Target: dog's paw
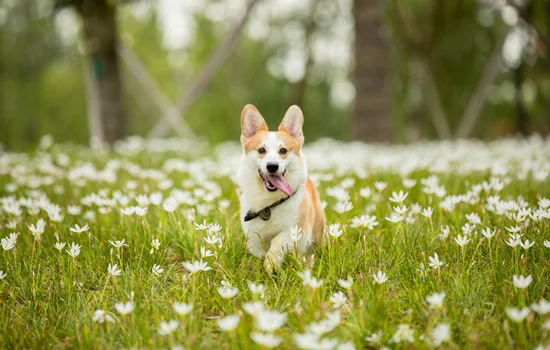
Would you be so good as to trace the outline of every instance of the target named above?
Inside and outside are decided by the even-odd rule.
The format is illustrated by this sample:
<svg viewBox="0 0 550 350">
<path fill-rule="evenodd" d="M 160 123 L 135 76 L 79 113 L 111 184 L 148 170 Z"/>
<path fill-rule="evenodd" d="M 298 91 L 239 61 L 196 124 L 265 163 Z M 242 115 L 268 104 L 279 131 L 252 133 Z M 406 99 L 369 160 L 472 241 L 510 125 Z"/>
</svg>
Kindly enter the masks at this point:
<svg viewBox="0 0 550 350">
<path fill-rule="evenodd" d="M 282 259 L 276 257 L 272 255 L 267 255 L 267 257 L 264 261 L 264 266 L 266 270 L 269 274 L 273 273 L 281 267 L 282 263 Z"/>
</svg>

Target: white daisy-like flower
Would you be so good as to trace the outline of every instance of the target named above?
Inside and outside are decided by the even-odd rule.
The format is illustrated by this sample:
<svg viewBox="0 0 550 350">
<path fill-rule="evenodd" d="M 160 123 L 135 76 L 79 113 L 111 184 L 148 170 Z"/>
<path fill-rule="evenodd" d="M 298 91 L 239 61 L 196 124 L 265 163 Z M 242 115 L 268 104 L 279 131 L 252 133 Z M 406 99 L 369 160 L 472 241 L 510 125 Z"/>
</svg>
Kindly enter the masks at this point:
<svg viewBox="0 0 550 350">
<path fill-rule="evenodd" d="M 372 275 L 375 283 L 380 284 L 384 284 L 388 279 L 386 273 L 379 270 L 377 273 Z"/>
<path fill-rule="evenodd" d="M 340 287 L 341 287 L 345 289 L 350 289 L 352 286 L 353 282 L 353 278 L 351 276 L 347 276 L 349 277 L 345 280 L 341 279 L 336 280 Z"/>
<path fill-rule="evenodd" d="M 236 329 L 238 325 L 240 320 L 240 316 L 238 315 L 229 315 L 218 319 L 217 323 L 219 328 L 223 331 L 228 332 L 232 331 Z"/>
<path fill-rule="evenodd" d="M 193 307 L 193 303 L 182 303 L 176 302 L 173 304 L 173 308 L 175 312 L 179 315 L 186 315 L 188 314 L 192 311 Z"/>
<path fill-rule="evenodd" d="M 523 289 L 527 288 L 531 283 L 533 279 L 532 276 L 532 275 L 525 277 L 521 275 L 520 276 L 514 275 L 513 276 L 513 283 L 516 288 Z"/>
<path fill-rule="evenodd" d="M 161 335 L 168 335 L 172 333 L 178 328 L 179 324 L 180 323 L 176 320 L 172 320 L 168 322 L 162 321 L 161 322 L 159 326 L 158 333 Z"/>
<path fill-rule="evenodd" d="M 156 264 L 154 264 L 152 268 L 152 273 L 158 276 L 164 272 L 164 270 L 160 265 Z"/>
<path fill-rule="evenodd" d="M 440 293 L 434 293 L 426 297 L 426 300 L 432 309 L 438 309 L 443 307 L 443 302 L 445 298 L 446 294 L 444 292 Z"/>
<path fill-rule="evenodd" d="M 129 301 L 130 302 L 122 303 L 117 303 L 115 304 L 115 308 L 121 315 L 125 315 L 129 314 L 134 310 L 134 306 L 133 302 Z"/>
</svg>

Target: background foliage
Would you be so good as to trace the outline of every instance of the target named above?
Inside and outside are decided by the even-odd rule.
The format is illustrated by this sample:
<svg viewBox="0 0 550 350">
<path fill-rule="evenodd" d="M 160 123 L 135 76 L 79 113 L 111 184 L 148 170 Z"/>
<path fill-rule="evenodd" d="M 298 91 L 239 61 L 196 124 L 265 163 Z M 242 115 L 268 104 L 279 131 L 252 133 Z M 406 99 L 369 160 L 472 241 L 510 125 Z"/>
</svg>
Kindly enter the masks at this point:
<svg viewBox="0 0 550 350">
<path fill-rule="evenodd" d="M 250 24 L 236 51 L 186 115 L 186 119 L 196 134 L 212 142 L 237 139 L 239 132 L 238 118 L 242 107 L 249 102 L 257 105 L 271 126 L 275 127 L 293 98 L 296 80 L 280 70 L 291 65 L 294 56 L 303 61 L 303 53 L 309 21 L 313 18 L 313 50 L 322 53 L 313 57 L 312 68 L 307 71 L 304 97 L 300 104 L 306 114 L 306 134 L 310 140 L 322 137 L 349 139 L 353 109 L 353 2 L 349 0 L 332 1 L 320 0 L 313 15 L 310 10 L 313 0 L 300 5 L 280 0 L 270 6 L 263 4 L 256 9 Z M 88 142 L 83 51 L 78 18 L 70 8 L 55 10 L 51 1 L 9 0 L 0 5 L 0 142 L 11 148 L 20 149 L 36 143 L 42 134 L 51 134 L 59 141 Z M 398 142 L 436 137 L 430 120 L 425 91 L 414 75 L 414 61 L 420 58 L 429 63 L 449 125 L 455 129 L 486 65 L 492 49 L 507 28 L 501 9 L 505 1 L 481 0 L 440 1 L 410 1 L 405 4 L 387 0 L 381 2 L 386 24 L 380 29 L 389 44 L 393 103 L 392 113 Z M 121 40 L 138 54 L 167 96 L 175 100 L 185 89 L 194 73 L 199 71 L 218 43 L 224 39 L 239 13 L 243 1 L 208 0 L 201 5 L 175 5 L 166 0 L 132 2 L 119 6 L 119 24 Z M 524 17 L 529 38 L 520 54 L 522 58 L 519 67 L 502 66 L 503 71 L 489 92 L 489 98 L 472 136 L 490 138 L 517 133 L 518 95 L 525 105 L 528 121 L 527 133 L 549 133 L 550 88 L 548 51 L 550 43 L 549 0 L 532 1 L 509 1 L 510 5 L 525 10 L 519 11 L 520 22 Z M 129 116 L 129 133 L 145 135 L 161 116 L 129 73 L 124 71 L 125 102 Z M 167 44 L 165 38 L 175 27 L 166 26 L 166 9 L 171 6 L 176 17 L 182 15 L 193 24 L 178 30 L 189 40 L 175 47 Z M 331 61 L 323 62 L 321 57 L 344 53 Z"/>
</svg>

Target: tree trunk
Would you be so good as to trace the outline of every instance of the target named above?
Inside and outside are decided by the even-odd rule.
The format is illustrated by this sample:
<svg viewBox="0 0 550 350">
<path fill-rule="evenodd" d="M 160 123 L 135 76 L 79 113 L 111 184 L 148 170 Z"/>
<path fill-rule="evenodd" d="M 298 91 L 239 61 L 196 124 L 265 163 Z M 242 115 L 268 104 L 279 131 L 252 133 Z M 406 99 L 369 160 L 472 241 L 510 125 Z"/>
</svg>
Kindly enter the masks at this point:
<svg viewBox="0 0 550 350">
<path fill-rule="evenodd" d="M 126 136 L 126 117 L 124 108 L 117 50 L 118 36 L 116 18 L 116 2 L 105 0 L 82 0 L 77 2 L 77 10 L 82 17 L 87 49 L 87 55 L 92 72 L 93 83 L 96 88 L 98 108 L 103 132 L 104 141 L 110 144 Z"/>
<path fill-rule="evenodd" d="M 356 98 L 354 115 L 352 125 L 352 135 L 354 139 L 372 142 L 391 142 L 393 138 L 393 129 L 390 104 L 389 79 L 389 57 L 387 48 L 382 37 L 383 15 L 378 1 L 372 0 L 354 0 L 354 6 L 353 13 L 355 21 L 355 78 Z"/>
</svg>

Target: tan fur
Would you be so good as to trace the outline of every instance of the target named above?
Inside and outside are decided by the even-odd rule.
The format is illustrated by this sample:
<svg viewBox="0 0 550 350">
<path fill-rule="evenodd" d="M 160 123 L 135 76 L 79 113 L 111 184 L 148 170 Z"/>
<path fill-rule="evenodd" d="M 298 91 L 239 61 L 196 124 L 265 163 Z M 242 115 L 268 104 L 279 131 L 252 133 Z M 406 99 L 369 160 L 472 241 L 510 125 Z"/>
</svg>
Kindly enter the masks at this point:
<svg viewBox="0 0 550 350">
<path fill-rule="evenodd" d="M 312 232 L 315 241 L 317 245 L 321 245 L 322 243 L 324 229 L 326 220 L 324 211 L 316 188 L 312 180 L 308 177 L 304 187 L 305 193 L 299 207 L 299 226 L 302 230 Z"/>
</svg>

